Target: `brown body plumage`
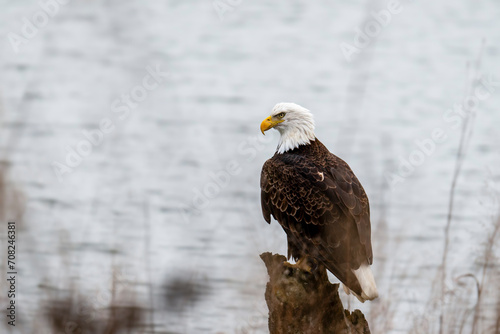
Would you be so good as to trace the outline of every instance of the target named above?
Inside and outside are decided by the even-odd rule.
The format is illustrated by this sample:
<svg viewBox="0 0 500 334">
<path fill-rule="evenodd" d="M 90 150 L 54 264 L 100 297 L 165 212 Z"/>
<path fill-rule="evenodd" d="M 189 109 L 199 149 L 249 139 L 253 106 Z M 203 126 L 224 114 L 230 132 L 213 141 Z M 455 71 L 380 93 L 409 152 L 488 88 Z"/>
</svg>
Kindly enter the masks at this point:
<svg viewBox="0 0 500 334">
<path fill-rule="evenodd" d="M 277 153 L 263 165 L 261 176 L 261 201 L 264 218 L 269 224 L 272 216 L 280 223 L 287 235 L 288 243 L 288 257 L 292 256 L 296 260 L 307 256 L 312 258 L 325 267 L 358 296 L 362 295 L 362 288 L 359 281 L 353 271 L 364 265 L 372 264 L 371 234 L 369 204 L 365 191 L 347 163 L 330 152 L 319 140 L 315 140 L 282 153 Z"/>
</svg>

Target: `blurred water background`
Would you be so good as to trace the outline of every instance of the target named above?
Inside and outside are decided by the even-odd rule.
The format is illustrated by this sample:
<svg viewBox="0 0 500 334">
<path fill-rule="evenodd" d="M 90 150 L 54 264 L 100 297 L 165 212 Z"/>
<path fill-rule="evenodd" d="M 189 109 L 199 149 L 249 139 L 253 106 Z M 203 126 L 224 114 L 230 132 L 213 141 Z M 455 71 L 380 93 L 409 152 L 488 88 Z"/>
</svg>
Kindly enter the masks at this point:
<svg viewBox="0 0 500 334">
<path fill-rule="evenodd" d="M 385 1 L 257 1 L 165 0 L 159 1 L 73 0 L 64 5 L 35 36 L 14 51 L 8 33 L 22 34 L 23 17 L 30 18 L 42 9 L 36 0 L 3 1 L 0 13 L 1 52 L 0 56 L 1 158 L 8 167 L 9 181 L 23 197 L 24 215 L 18 219 L 18 333 L 36 332 L 48 295 L 74 289 L 94 300 L 92 306 L 98 313 L 107 303 L 114 276 L 118 271 L 147 312 L 148 331 L 180 333 L 267 333 L 267 309 L 263 298 L 267 274 L 258 254 L 267 250 L 286 254 L 286 238 L 277 222 L 267 226 L 261 215 L 259 182 L 261 165 L 275 152 L 277 133 L 262 138 L 258 126 L 277 102 L 297 102 L 314 112 L 318 138 L 333 152 L 347 161 L 363 184 L 371 200 L 375 274 L 381 294 L 378 301 L 362 304 L 347 298 L 351 309 L 360 308 L 366 315 L 390 303 L 385 319 L 391 323 L 389 333 L 407 333 L 419 316 L 434 317 L 425 310 L 433 297 L 431 286 L 441 260 L 449 192 L 461 130 L 443 119 L 447 111 L 462 102 L 471 71 L 466 67 L 480 55 L 482 77 L 497 84 L 488 97 L 478 102 L 474 130 L 457 188 L 449 257 L 450 277 L 475 271 L 495 212 L 499 180 L 500 64 L 500 3 L 494 0 L 447 2 L 424 0 L 400 2 L 400 11 L 370 44 L 347 61 L 340 48 L 341 43 L 353 44 L 356 27 L 363 28 L 372 17 L 370 12 L 388 9 Z M 59 179 L 54 169 L 54 161 L 64 164 L 68 153 L 108 117 L 113 128 L 81 163 Z M 398 171 L 400 163 L 419 148 L 415 141 L 430 138 L 435 128 L 443 128 L 447 137 L 401 182 L 390 187 L 386 176 Z M 168 74 L 139 102 L 130 104 L 129 112 L 115 109 L 124 94 L 129 94 L 157 67 Z M 228 183 L 222 175 L 232 171 Z M 1 230 L 2 245 L 7 231 Z"/>
</svg>

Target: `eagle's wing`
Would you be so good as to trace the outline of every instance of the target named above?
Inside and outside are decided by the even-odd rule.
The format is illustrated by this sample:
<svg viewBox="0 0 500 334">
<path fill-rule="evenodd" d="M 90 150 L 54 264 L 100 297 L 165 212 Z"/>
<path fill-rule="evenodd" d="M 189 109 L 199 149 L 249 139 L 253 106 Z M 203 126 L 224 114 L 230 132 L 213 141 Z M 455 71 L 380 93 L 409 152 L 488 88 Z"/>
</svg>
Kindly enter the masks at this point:
<svg viewBox="0 0 500 334">
<path fill-rule="evenodd" d="M 289 238 L 296 243 L 304 243 L 304 237 L 308 245 L 314 244 L 319 252 L 315 255 L 343 282 L 350 281 L 346 266 L 355 269 L 363 262 L 372 263 L 371 234 L 368 199 L 359 181 L 347 164 L 339 158 L 331 154 L 325 166 L 316 166 L 301 155 L 276 155 L 264 164 L 261 176 L 261 201 L 263 214 L 266 221 L 270 222 L 271 215 L 283 226 Z"/>
<path fill-rule="evenodd" d="M 371 240 L 371 228 L 369 203 L 368 198 L 361 184 L 347 163 L 332 154 L 332 160 L 336 160 L 335 167 L 330 167 L 330 174 L 336 186 L 334 190 L 335 196 L 340 199 L 340 203 L 344 205 L 343 210 L 348 209 L 347 215 L 354 219 L 358 233 L 360 243 L 365 247 L 368 264 L 372 265 L 373 259 Z"/>
</svg>

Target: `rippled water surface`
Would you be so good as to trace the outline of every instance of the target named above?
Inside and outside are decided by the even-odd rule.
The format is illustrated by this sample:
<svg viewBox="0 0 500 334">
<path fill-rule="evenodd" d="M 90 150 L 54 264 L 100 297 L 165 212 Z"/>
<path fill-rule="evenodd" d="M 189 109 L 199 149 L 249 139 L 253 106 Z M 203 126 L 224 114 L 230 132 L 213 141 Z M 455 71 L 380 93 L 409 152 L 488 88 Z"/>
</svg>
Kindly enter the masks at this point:
<svg viewBox="0 0 500 334">
<path fill-rule="evenodd" d="M 381 292 L 380 302 L 362 304 L 351 299 L 351 308 L 360 308 L 366 313 L 389 299 L 394 307 L 393 333 L 407 333 L 414 317 L 422 314 L 431 297 L 431 283 L 441 259 L 449 193 L 460 132 L 443 118 L 449 108 L 462 101 L 469 74 L 466 63 L 475 61 L 485 39 L 480 65 L 483 77 L 496 83 L 491 94 L 478 104 L 472 137 L 457 188 L 450 249 L 450 270 L 453 276 L 473 271 L 491 222 L 493 194 L 498 187 L 500 101 L 499 30 L 500 4 L 494 1 L 470 2 L 401 1 L 400 10 L 373 40 L 348 62 L 338 46 L 343 42 L 353 43 L 356 28 L 371 20 L 370 13 L 388 7 L 385 2 L 244 1 L 224 13 L 222 21 L 210 0 L 196 1 L 70 1 L 15 54 L 8 39 L 9 32 L 20 34 L 24 17 L 30 17 L 41 9 L 36 1 L 2 1 L 0 28 L 2 39 L 0 93 L 4 129 L 0 135 L 3 158 L 12 161 L 10 176 L 25 197 L 26 211 L 18 238 L 21 279 L 19 286 L 20 327 L 28 331 L 42 311 L 37 303 L 45 297 L 45 286 L 65 290 L 71 281 L 90 295 L 109 288 L 114 267 L 126 272 L 142 304 L 156 310 L 152 318 L 157 330 L 184 333 L 267 333 L 267 310 L 263 296 L 267 275 L 258 254 L 265 251 L 286 253 L 286 239 L 278 224 L 266 225 L 260 212 L 259 181 L 261 165 L 274 153 L 278 135 L 262 137 L 258 127 L 276 102 L 293 101 L 309 108 L 317 120 L 317 136 L 331 151 L 347 160 L 363 184 L 371 200 L 375 273 Z M 419 148 L 417 143 L 431 137 L 435 128 L 443 129 L 446 138 L 401 182 L 389 188 L 386 178 Z M 111 129 L 82 161 L 59 181 L 52 162 L 65 163 L 68 154 L 107 118 Z M 179 277 L 200 283 L 201 296 L 174 312 L 164 307 L 164 285 Z M 153 68 L 169 74 L 128 112 L 116 109 L 123 94 L 131 94 Z"/>
</svg>

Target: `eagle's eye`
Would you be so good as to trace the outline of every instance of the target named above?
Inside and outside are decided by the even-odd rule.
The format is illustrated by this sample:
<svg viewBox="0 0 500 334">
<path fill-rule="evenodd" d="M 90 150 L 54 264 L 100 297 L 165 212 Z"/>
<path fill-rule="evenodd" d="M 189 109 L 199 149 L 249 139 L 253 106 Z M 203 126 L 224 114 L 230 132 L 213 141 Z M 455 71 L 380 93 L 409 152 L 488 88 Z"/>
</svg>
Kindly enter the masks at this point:
<svg viewBox="0 0 500 334">
<path fill-rule="evenodd" d="M 277 117 L 281 119 L 281 118 L 285 117 L 286 113 L 284 112 L 282 112 L 278 114 Z"/>
</svg>

